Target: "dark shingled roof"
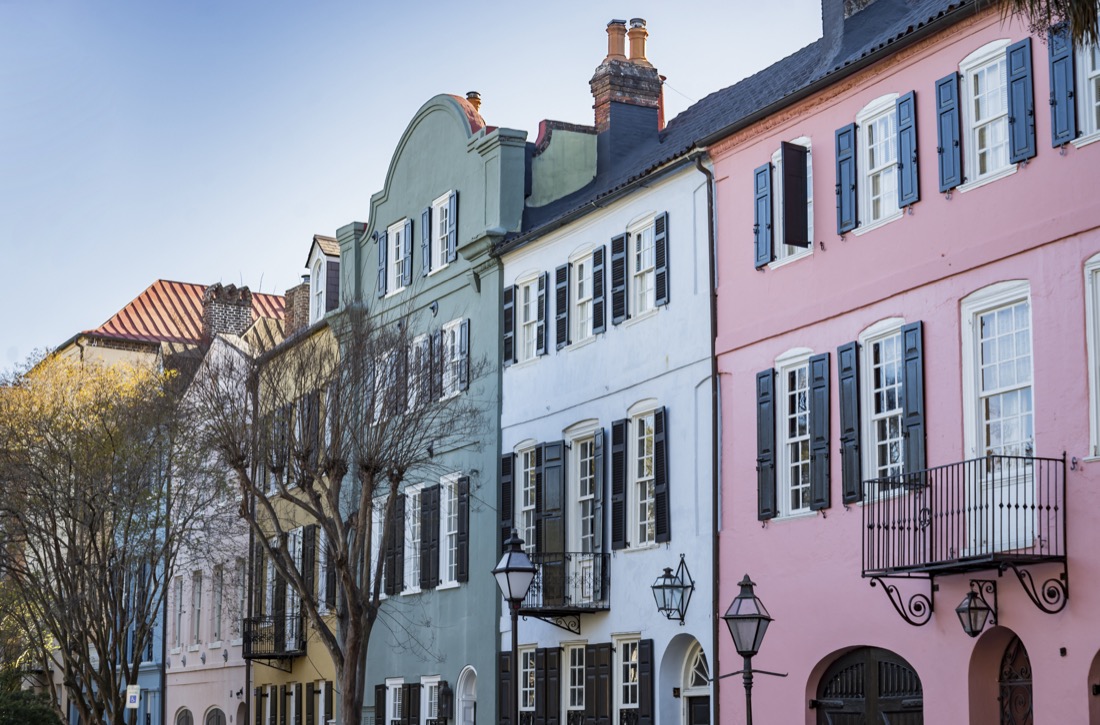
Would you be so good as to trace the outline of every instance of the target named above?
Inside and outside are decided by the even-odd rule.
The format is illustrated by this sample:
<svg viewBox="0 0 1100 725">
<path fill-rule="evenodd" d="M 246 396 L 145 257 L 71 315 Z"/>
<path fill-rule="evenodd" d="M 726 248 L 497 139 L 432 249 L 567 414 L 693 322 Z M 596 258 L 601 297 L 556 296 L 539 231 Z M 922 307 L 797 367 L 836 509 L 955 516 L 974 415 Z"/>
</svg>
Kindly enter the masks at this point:
<svg viewBox="0 0 1100 725">
<path fill-rule="evenodd" d="M 740 82 L 710 94 L 675 117 L 652 140 L 635 148 L 629 156 L 581 189 L 542 207 L 527 207 L 524 212 L 522 232 L 505 238 L 497 247 L 497 253 L 502 253 L 551 229 L 555 223 L 687 153 L 709 137 L 731 133 L 736 125 L 745 122 L 766 109 L 773 112 L 798 93 L 910 36 L 941 18 L 951 23 L 987 4 L 980 0 L 877 0 L 845 21 L 843 40 L 834 51 L 822 38 Z"/>
</svg>

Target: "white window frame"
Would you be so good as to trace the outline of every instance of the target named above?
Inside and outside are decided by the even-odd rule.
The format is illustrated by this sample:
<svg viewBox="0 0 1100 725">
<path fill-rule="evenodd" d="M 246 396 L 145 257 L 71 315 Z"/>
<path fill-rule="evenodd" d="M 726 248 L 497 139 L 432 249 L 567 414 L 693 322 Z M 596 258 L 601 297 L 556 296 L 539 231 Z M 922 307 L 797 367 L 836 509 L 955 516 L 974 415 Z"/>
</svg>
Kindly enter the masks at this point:
<svg viewBox="0 0 1100 725">
<path fill-rule="evenodd" d="M 524 542 L 524 550 L 530 554 L 535 552 L 535 539 L 536 503 L 535 497 L 536 455 L 536 444 L 532 441 L 521 444 L 516 450 L 516 464 L 515 486 L 516 490 L 515 505 L 515 522 L 517 530 Z"/>
<path fill-rule="evenodd" d="M 422 676 L 420 694 L 421 699 L 420 708 L 421 717 L 420 722 L 422 724 L 434 719 L 438 718 L 439 691 L 441 683 L 441 676 L 437 675 Z"/>
<path fill-rule="evenodd" d="M 528 646 L 519 648 L 518 654 L 520 667 L 516 668 L 519 678 L 519 711 L 524 712 L 534 712 L 536 703 L 536 647 Z"/>
<path fill-rule="evenodd" d="M 265 554 L 266 559 L 264 589 L 264 608 L 263 615 L 269 617 L 273 616 L 274 612 L 275 595 L 276 587 L 276 576 L 277 574 L 273 558 Z M 270 547 L 275 547 L 276 543 L 274 537 L 269 541 Z"/>
<path fill-rule="evenodd" d="M 324 256 L 319 254 L 313 266 L 310 277 L 311 288 L 310 303 L 311 301 L 310 323 L 316 322 L 324 316 L 326 304 L 325 298 L 327 285 L 326 260 Z"/>
<path fill-rule="evenodd" d="M 1010 133 L 1008 121 L 1008 98 L 1006 50 L 1010 43 L 1009 39 L 999 39 L 986 44 L 963 59 L 959 66 L 962 87 L 960 93 L 962 128 L 963 161 L 964 175 L 967 181 L 958 188 L 961 193 L 1015 173 L 1018 165 L 1010 162 Z M 975 77 L 1000 64 L 1000 93 L 1003 103 L 1002 112 L 995 113 L 982 120 L 984 125 L 996 124 L 1003 119 L 1005 164 L 988 170 L 983 174 L 978 173 L 977 128 L 978 119 L 974 117 L 974 95 L 972 89 Z"/>
<path fill-rule="evenodd" d="M 813 513 L 810 507 L 810 484 L 811 468 L 810 459 L 811 433 L 811 396 L 809 360 L 813 352 L 807 348 L 795 348 L 784 353 L 775 360 L 777 384 L 776 404 L 777 491 L 778 517 L 786 517 Z M 793 484 L 791 471 L 796 462 L 790 449 L 792 443 L 788 425 L 791 414 L 789 404 L 792 391 L 788 378 L 793 373 L 797 376 L 799 370 L 804 377 L 805 412 L 798 414 L 805 417 L 805 435 L 797 437 L 804 443 L 806 459 L 797 462 L 805 470 L 805 478 L 799 487 L 805 489 L 805 506 L 794 508 L 791 503 Z"/>
<path fill-rule="evenodd" d="M 197 645 L 201 642 L 201 617 L 202 603 L 203 573 L 200 569 L 192 573 L 191 601 L 192 605 L 191 618 L 191 629 L 190 643 L 192 646 Z"/>
<path fill-rule="evenodd" d="M 561 722 L 568 722 L 568 712 L 583 711 L 586 703 L 585 692 L 585 684 L 586 642 L 577 642 L 575 643 L 564 643 L 563 661 L 562 704 L 562 710 L 566 715 Z M 574 676 L 579 673 L 579 682 L 574 684 Z"/>
<path fill-rule="evenodd" d="M 778 267 L 813 254 L 814 240 L 812 154 L 811 141 L 808 137 L 802 136 L 788 142 L 804 147 L 807 153 L 807 238 L 811 243 L 806 247 L 791 246 L 783 243 L 783 213 L 785 201 L 783 191 L 782 148 L 776 149 L 772 156 L 772 167 L 773 171 L 772 184 L 773 211 L 772 216 L 773 260 L 768 266 L 772 268 Z"/>
<path fill-rule="evenodd" d="M 401 718 L 401 705 L 402 705 L 404 678 L 385 678 L 386 694 L 386 703 L 385 724 L 388 725 L 392 722 Z"/>
<path fill-rule="evenodd" d="M 570 535 L 567 544 L 569 551 L 585 553 L 596 553 L 598 546 L 594 539 L 595 519 L 595 489 L 583 494 L 582 481 L 586 476 L 583 470 L 582 450 L 589 445 L 593 457 L 595 453 L 595 433 L 600 427 L 598 419 L 590 419 L 574 424 L 563 432 L 569 448 L 569 471 L 567 477 L 569 509 L 568 508 L 566 528 Z M 587 538 L 584 531 L 584 501 L 592 502 L 589 517 L 592 527 L 592 532 Z M 595 477 L 593 460 L 586 474 Z M 586 550 L 585 543 L 586 538 L 592 539 L 590 545 Z"/>
<path fill-rule="evenodd" d="M 860 222 L 853 233 L 857 236 L 902 217 L 903 211 L 898 205 L 898 190 L 899 176 L 897 168 L 898 143 L 896 103 L 899 94 L 891 93 L 877 98 L 866 105 L 857 114 L 855 120 L 859 136 L 857 144 L 859 157 L 858 205 Z M 884 138 L 873 145 L 880 147 L 885 146 L 885 155 L 889 160 L 871 167 L 872 149 L 871 136 L 875 128 L 883 132 Z M 879 185 L 883 190 L 880 196 L 881 208 L 878 218 L 872 218 L 873 201 L 872 192 L 872 181 L 876 176 L 885 183 Z M 892 179 L 891 185 L 886 179 Z"/>
<path fill-rule="evenodd" d="M 432 274 L 448 265 L 447 256 L 447 231 L 449 208 L 449 201 L 452 191 L 448 191 L 433 201 L 431 207 L 431 222 L 430 241 L 432 258 L 429 273 Z"/>
<path fill-rule="evenodd" d="M 300 627 L 302 622 L 301 613 L 301 599 L 300 594 L 294 586 L 288 581 L 286 585 L 285 606 L 285 629 L 287 646 L 291 647 L 291 643 L 296 643 L 301 635 Z M 303 539 L 303 527 L 296 527 L 287 532 L 287 548 L 292 563 L 296 571 L 300 573 L 302 569 Z"/>
<path fill-rule="evenodd" d="M 316 567 L 317 589 L 317 597 L 316 595 L 318 613 L 323 615 L 328 613 L 328 604 L 326 600 L 327 584 L 327 562 L 328 552 L 327 535 L 323 526 L 318 526 L 316 539 L 317 563 Z"/>
<path fill-rule="evenodd" d="M 1100 46 L 1075 47 L 1075 78 L 1079 136 L 1073 142 L 1075 146 L 1080 147 L 1100 140 L 1100 87 Z"/>
<path fill-rule="evenodd" d="M 538 319 L 538 291 L 539 275 L 526 277 L 516 282 L 515 303 L 515 325 L 516 361 L 521 363 L 536 359 L 538 355 L 537 339 Z M 544 308 L 544 324 L 546 318 Z"/>
<path fill-rule="evenodd" d="M 656 401 L 651 399 L 634 405 L 628 413 L 630 422 L 628 453 L 629 466 L 628 477 L 629 492 L 627 496 L 629 531 L 628 539 L 631 549 L 656 547 L 655 489 L 656 457 L 655 423 Z M 640 475 L 639 471 L 644 469 L 645 458 L 649 459 L 649 476 Z M 643 421 L 649 426 L 648 441 L 644 437 Z M 643 518 L 647 520 L 643 530 Z"/>
<path fill-rule="evenodd" d="M 223 626 L 224 591 L 225 579 L 224 565 L 219 564 L 214 567 L 212 574 L 211 603 L 211 630 L 210 634 L 213 641 L 211 646 L 219 646 L 224 637 Z"/>
<path fill-rule="evenodd" d="M 1100 457 L 1100 253 L 1089 258 L 1084 265 L 1085 291 L 1086 343 L 1087 347 L 1090 418 L 1090 458 Z"/>
<path fill-rule="evenodd" d="M 861 332 L 858 339 L 860 347 L 860 432 L 862 464 L 865 479 L 880 479 L 903 473 L 905 465 L 905 443 L 903 434 L 904 412 L 904 385 L 903 380 L 904 354 L 901 330 L 905 323 L 904 318 L 892 317 L 875 323 Z M 874 348 L 893 338 L 897 338 L 897 378 L 896 382 L 897 394 L 895 413 L 875 413 L 876 394 L 875 365 Z M 898 433 L 899 459 L 892 474 L 889 468 L 880 471 L 877 454 L 880 441 L 876 424 L 881 419 L 887 419 L 894 416 L 898 418 Z"/>
<path fill-rule="evenodd" d="M 409 358 L 410 366 L 408 384 L 407 383 L 408 410 L 413 410 L 419 405 L 431 400 L 431 366 L 430 337 L 426 334 L 419 334 L 412 340 Z"/>
<path fill-rule="evenodd" d="M 629 316 L 635 319 L 657 311 L 655 291 L 656 271 L 655 215 L 646 215 L 645 220 L 629 225 L 627 232 L 627 266 L 629 291 L 628 296 Z"/>
<path fill-rule="evenodd" d="M 175 615 L 174 640 L 174 650 L 177 651 L 182 647 L 183 637 L 183 615 L 185 610 L 183 593 L 184 589 L 182 576 L 177 576 L 174 581 Z"/>
<path fill-rule="evenodd" d="M 440 483 L 440 559 L 439 588 L 458 586 L 458 534 L 459 530 L 458 511 L 458 481 L 461 475 L 457 472 L 442 476 Z"/>
<path fill-rule="evenodd" d="M 406 502 L 405 515 L 404 568 L 405 580 L 402 595 L 416 594 L 420 592 L 420 572 L 422 563 L 420 559 L 421 543 L 424 533 L 421 529 L 421 505 L 423 486 L 419 484 L 410 486 L 405 490 Z"/>
<path fill-rule="evenodd" d="M 615 665 L 614 680 L 616 713 L 626 710 L 638 709 L 640 700 L 640 664 L 639 660 L 640 652 L 640 636 L 615 638 Z M 633 656 L 633 663 L 629 660 Z"/>
<path fill-rule="evenodd" d="M 387 268 L 386 272 L 387 286 L 387 297 L 399 293 L 405 289 L 402 270 L 405 257 L 405 227 L 407 219 L 402 219 L 387 228 L 386 242 L 388 246 L 386 257 Z"/>
<path fill-rule="evenodd" d="M 593 285 L 593 248 L 589 248 L 570 256 L 569 290 L 568 290 L 570 313 L 569 317 L 571 346 L 587 342 L 595 337 L 593 312 L 594 308 Z"/>
<path fill-rule="evenodd" d="M 461 373 L 461 367 L 464 361 L 461 351 L 460 339 L 463 319 L 455 319 L 443 325 L 442 330 L 442 386 L 443 400 L 458 395 L 460 391 Z"/>
<path fill-rule="evenodd" d="M 275 725 L 277 712 L 272 706 L 276 701 L 279 696 L 279 685 L 272 684 L 267 687 L 267 696 L 265 704 L 265 721 L 271 725 Z"/>
</svg>

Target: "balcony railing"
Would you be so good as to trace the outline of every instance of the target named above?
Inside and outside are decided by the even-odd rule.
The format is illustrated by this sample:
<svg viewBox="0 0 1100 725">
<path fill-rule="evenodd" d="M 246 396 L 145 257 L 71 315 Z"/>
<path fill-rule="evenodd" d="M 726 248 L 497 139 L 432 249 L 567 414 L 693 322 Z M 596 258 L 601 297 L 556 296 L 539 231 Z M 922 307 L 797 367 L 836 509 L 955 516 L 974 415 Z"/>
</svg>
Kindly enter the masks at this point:
<svg viewBox="0 0 1100 725">
<path fill-rule="evenodd" d="M 1066 459 L 992 455 L 897 476 L 864 481 L 862 572 L 864 577 L 915 575 L 973 571 L 1005 565 L 1065 560 L 1066 490 Z"/>
<path fill-rule="evenodd" d="M 592 612 L 610 609 L 609 554 L 569 552 L 538 552 L 530 555 L 532 562 L 538 566 L 538 570 L 520 611 L 543 612 Z"/>
<path fill-rule="evenodd" d="M 298 656 L 305 652 L 305 646 L 301 613 L 291 615 L 254 617 L 244 619 L 243 645 L 243 656 L 247 659 L 274 659 Z"/>
</svg>

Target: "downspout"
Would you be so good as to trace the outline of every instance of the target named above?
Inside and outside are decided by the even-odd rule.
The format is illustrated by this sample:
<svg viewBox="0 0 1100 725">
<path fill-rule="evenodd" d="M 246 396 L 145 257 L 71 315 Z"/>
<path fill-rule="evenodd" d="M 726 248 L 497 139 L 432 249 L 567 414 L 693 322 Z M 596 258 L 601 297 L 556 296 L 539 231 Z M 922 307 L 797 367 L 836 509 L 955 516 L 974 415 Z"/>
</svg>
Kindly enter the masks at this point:
<svg viewBox="0 0 1100 725">
<path fill-rule="evenodd" d="M 695 157 L 695 166 L 707 179 L 707 224 L 708 246 L 710 321 L 711 409 L 712 529 L 712 570 L 711 574 L 712 590 L 712 644 L 713 660 L 712 673 L 719 673 L 719 601 L 718 597 L 719 567 L 719 553 L 718 536 L 720 492 L 719 415 L 719 403 L 718 370 L 716 354 L 717 314 L 717 281 L 714 191 L 714 176 L 702 162 L 705 151 Z M 712 680 L 714 684 L 714 696 L 712 702 L 713 722 L 721 723 L 719 694 L 720 682 L 716 674 Z"/>
</svg>

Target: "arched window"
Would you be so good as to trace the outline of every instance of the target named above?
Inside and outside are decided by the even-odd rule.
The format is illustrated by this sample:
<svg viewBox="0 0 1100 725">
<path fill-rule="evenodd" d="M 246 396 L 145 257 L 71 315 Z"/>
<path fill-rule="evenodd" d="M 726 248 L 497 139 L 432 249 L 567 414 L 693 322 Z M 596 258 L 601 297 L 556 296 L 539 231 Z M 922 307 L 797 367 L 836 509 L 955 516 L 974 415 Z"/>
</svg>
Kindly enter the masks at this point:
<svg viewBox="0 0 1100 725">
<path fill-rule="evenodd" d="M 206 715 L 205 724 L 203 725 L 227 725 L 226 718 L 223 712 L 219 709 L 215 708 Z"/>
<path fill-rule="evenodd" d="M 184 708 L 177 716 L 176 721 L 176 725 L 194 725 L 193 717 L 190 711 Z"/>
</svg>

